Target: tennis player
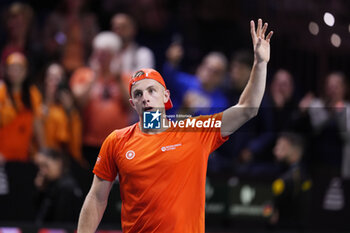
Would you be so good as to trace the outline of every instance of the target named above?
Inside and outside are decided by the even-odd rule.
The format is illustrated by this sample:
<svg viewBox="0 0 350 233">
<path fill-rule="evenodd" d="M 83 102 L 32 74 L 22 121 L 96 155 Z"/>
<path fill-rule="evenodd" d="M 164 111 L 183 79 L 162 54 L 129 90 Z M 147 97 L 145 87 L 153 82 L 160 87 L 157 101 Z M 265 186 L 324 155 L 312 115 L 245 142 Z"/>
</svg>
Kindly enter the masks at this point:
<svg viewBox="0 0 350 233">
<path fill-rule="evenodd" d="M 205 185 L 208 155 L 228 139 L 229 135 L 250 119 L 256 115 L 264 93 L 266 80 L 267 66 L 270 55 L 270 42 L 273 32 L 268 33 L 266 37 L 267 23 L 263 24 L 260 18 L 256 29 L 254 21 L 250 22 L 251 34 L 253 43 L 255 58 L 249 81 L 243 92 L 237 105 L 231 107 L 220 113 L 207 116 L 201 116 L 189 119 L 194 130 L 183 128 L 179 130 L 172 130 L 176 128 L 180 128 L 180 124 L 169 128 L 162 127 L 156 130 L 145 128 L 143 116 L 145 111 L 153 114 L 151 121 L 158 118 L 165 119 L 165 110 L 172 107 L 169 92 L 162 77 L 157 71 L 150 69 L 143 69 L 135 73 L 129 83 L 130 103 L 139 115 L 140 121 L 133 125 L 113 132 L 107 137 L 102 146 L 93 171 L 95 175 L 92 185 L 82 208 L 78 225 L 78 233 L 91 233 L 95 232 L 101 220 L 106 207 L 110 190 L 118 174 L 120 185 L 120 193 L 122 201 L 121 218 L 123 232 L 132 233 L 150 232 L 205 233 Z M 216 122 L 214 127 L 203 128 L 204 122 Z"/>
</svg>

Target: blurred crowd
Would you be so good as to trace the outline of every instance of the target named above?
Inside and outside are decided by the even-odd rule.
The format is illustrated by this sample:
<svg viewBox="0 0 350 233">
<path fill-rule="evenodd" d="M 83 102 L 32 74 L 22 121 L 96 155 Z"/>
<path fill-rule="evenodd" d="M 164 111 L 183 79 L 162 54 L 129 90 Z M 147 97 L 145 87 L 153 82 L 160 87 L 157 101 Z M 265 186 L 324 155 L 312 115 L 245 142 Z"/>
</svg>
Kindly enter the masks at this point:
<svg viewBox="0 0 350 233">
<path fill-rule="evenodd" d="M 143 67 L 157 68 L 164 78 L 170 91 L 174 107 L 169 113 L 208 114 L 219 112 L 237 103 L 249 77 L 254 58 L 251 49 L 242 48 L 234 51 L 229 57 L 221 51 L 209 51 L 194 70 L 188 70 L 184 64 L 186 55 L 181 36 L 174 37 L 167 45 L 162 55 L 158 47 L 145 47 L 142 40 L 137 40 L 138 24 L 147 25 L 152 24 L 155 30 L 163 26 L 161 10 L 150 3 L 149 17 L 141 18 L 138 10 L 108 14 L 101 19 L 90 9 L 86 7 L 84 0 L 62 0 L 54 10 L 48 13 L 40 26 L 36 24 L 38 17 L 32 7 L 25 3 L 15 2 L 8 5 L 4 11 L 4 38 L 1 42 L 0 81 L 0 197 L 12 194 L 7 181 L 11 179 L 4 168 L 10 163 L 29 163 L 35 165 L 33 184 L 36 190 L 34 218 L 37 223 L 60 221 L 75 221 L 92 176 L 91 171 L 104 138 L 114 130 L 130 125 L 138 120 L 128 101 L 127 82 L 132 73 Z M 283 204 L 295 201 L 295 196 L 281 195 L 285 192 L 300 194 L 310 189 L 312 178 L 324 176 L 350 178 L 350 103 L 347 98 L 348 79 L 342 71 L 334 71 L 320 78 L 322 88 L 320 93 L 303 92 L 294 80 L 293 71 L 281 67 L 270 75 L 265 94 L 258 116 L 243 126 L 220 148 L 209 157 L 208 174 L 225 173 L 250 176 L 267 176 L 275 179 L 272 185 L 276 198 L 276 206 L 283 206 L 273 216 L 271 222 L 276 223 L 284 215 Z M 99 20 L 109 21 L 109 28 L 101 29 Z M 106 9 L 113 1 L 105 1 Z M 139 1 L 145 4 L 153 1 Z"/>
</svg>

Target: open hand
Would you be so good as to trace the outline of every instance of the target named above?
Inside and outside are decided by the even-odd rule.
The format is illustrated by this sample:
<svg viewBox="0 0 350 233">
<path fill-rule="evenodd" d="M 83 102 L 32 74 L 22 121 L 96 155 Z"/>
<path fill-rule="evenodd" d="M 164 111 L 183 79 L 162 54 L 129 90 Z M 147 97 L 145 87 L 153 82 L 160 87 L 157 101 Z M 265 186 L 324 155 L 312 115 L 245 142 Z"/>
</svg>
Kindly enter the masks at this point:
<svg viewBox="0 0 350 233">
<path fill-rule="evenodd" d="M 258 19 L 258 24 L 256 30 L 255 28 L 255 24 L 253 20 L 250 21 L 251 34 L 254 50 L 255 61 L 258 62 L 268 62 L 270 58 L 270 40 L 273 34 L 273 30 L 272 32 L 271 30 L 265 38 L 265 35 L 268 25 L 266 22 L 263 26 L 262 19 Z"/>
</svg>

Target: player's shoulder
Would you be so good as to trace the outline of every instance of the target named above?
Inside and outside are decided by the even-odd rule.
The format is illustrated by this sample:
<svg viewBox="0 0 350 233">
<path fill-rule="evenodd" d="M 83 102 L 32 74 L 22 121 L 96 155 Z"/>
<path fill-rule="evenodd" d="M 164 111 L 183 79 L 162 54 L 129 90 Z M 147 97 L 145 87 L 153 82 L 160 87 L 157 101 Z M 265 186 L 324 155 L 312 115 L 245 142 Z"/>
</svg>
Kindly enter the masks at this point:
<svg viewBox="0 0 350 233">
<path fill-rule="evenodd" d="M 119 140 L 117 141 L 123 140 L 127 140 L 134 132 L 136 128 L 137 124 L 137 123 L 134 124 L 129 126 L 121 129 L 117 129 L 112 132 L 107 138 L 107 139 L 112 140 Z"/>
<path fill-rule="evenodd" d="M 190 120 L 194 119 L 197 120 L 206 120 L 210 119 L 215 120 L 219 120 L 219 122 L 222 118 L 223 112 L 218 112 L 220 113 L 216 113 L 207 115 L 200 115 L 194 116 L 187 118 Z"/>
</svg>

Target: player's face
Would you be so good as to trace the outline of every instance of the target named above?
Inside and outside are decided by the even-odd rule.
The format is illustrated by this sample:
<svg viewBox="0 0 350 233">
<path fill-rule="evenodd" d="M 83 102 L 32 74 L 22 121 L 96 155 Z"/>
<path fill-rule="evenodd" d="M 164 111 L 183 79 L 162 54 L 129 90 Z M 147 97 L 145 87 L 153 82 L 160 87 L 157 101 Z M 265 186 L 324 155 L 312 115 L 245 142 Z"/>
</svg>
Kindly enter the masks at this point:
<svg viewBox="0 0 350 233">
<path fill-rule="evenodd" d="M 168 100 L 170 96 L 169 91 L 164 88 L 160 83 L 152 79 L 144 79 L 137 82 L 132 86 L 131 93 L 132 97 L 129 101 L 132 106 L 137 112 L 141 116 L 144 111 L 155 111 L 159 109 L 164 112 L 164 105 Z"/>
</svg>

